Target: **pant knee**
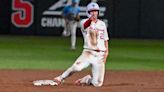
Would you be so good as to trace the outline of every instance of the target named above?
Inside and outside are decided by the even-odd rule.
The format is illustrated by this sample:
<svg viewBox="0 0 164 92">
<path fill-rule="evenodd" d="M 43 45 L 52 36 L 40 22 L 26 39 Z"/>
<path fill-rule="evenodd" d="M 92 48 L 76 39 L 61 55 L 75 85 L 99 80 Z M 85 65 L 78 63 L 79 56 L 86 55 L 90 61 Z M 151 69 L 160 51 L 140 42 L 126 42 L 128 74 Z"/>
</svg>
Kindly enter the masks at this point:
<svg viewBox="0 0 164 92">
<path fill-rule="evenodd" d="M 103 82 L 93 81 L 92 80 L 92 85 L 96 87 L 101 87 L 103 84 Z"/>
<path fill-rule="evenodd" d="M 82 68 L 77 66 L 78 65 L 73 65 L 72 67 L 73 71 L 78 72 L 82 70 Z"/>
</svg>

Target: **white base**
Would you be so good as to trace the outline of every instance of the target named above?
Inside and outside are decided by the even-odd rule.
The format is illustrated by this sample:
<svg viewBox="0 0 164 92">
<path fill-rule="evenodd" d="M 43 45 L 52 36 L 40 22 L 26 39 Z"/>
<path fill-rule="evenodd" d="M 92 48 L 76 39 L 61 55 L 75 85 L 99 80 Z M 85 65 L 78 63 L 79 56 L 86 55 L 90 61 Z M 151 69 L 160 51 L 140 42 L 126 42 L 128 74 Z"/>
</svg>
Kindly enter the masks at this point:
<svg viewBox="0 0 164 92">
<path fill-rule="evenodd" d="M 58 85 L 58 83 L 52 80 L 35 80 L 37 81 L 33 81 L 33 85 L 36 86 L 43 86 L 47 85 L 56 86 Z"/>
</svg>

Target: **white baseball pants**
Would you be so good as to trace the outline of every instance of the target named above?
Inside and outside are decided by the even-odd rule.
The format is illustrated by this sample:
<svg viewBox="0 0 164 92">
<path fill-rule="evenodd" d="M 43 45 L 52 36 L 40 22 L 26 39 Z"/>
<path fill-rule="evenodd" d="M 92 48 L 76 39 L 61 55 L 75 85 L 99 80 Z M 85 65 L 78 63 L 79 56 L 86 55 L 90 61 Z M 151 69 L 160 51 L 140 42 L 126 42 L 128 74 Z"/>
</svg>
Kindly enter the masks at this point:
<svg viewBox="0 0 164 92">
<path fill-rule="evenodd" d="M 104 60 L 104 56 L 105 52 L 101 52 L 101 51 L 99 52 L 91 50 L 85 49 L 84 49 L 82 53 L 71 67 L 66 70 L 61 76 L 62 79 L 64 79 L 71 75 L 71 74 L 75 72 L 80 71 L 86 68 L 87 68 L 90 64 L 92 68 L 92 72 L 91 83 L 92 84 L 96 87 L 98 87 L 102 86 L 104 79 L 105 69 L 105 65 L 103 61 Z M 86 81 L 86 84 L 88 84 L 88 81 Z M 86 79 L 89 80 L 91 79 Z"/>
</svg>

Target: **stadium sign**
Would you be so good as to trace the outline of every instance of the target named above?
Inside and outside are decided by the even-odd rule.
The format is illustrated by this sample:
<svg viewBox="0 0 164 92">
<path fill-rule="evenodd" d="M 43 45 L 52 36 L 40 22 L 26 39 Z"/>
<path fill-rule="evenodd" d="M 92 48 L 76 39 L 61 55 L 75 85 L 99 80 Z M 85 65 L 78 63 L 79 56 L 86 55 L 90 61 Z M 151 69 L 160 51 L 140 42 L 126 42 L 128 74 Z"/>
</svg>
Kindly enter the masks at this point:
<svg viewBox="0 0 164 92">
<path fill-rule="evenodd" d="M 12 9 L 13 11 L 11 15 L 11 20 L 14 26 L 15 25 L 17 27 L 26 28 L 30 27 L 33 23 L 34 19 L 34 8 L 33 4 L 29 1 L 19 0 L 12 0 Z"/>
<path fill-rule="evenodd" d="M 64 20 L 61 15 L 62 15 L 62 11 L 65 6 L 70 4 L 72 0 L 11 0 L 11 23 L 10 30 L 11 28 L 11 33 L 16 34 L 28 34 L 47 35 L 61 35 L 63 28 L 64 24 Z M 100 8 L 99 18 L 105 22 L 108 28 L 109 21 L 108 23 L 109 15 L 107 12 L 109 10 L 107 6 L 108 6 L 109 2 L 104 2 L 107 0 L 92 0 L 93 1 L 97 2 L 99 4 Z M 81 0 L 79 4 L 81 10 L 80 13 L 81 18 L 87 18 L 86 12 L 86 8 L 87 4 L 91 2 L 91 0 L 87 0 Z M 81 34 L 81 32 L 77 32 L 77 34 Z M 79 31 L 79 28 L 78 29 Z"/>
<path fill-rule="evenodd" d="M 55 27 L 63 27 L 64 25 L 64 21 L 62 17 L 61 18 L 62 12 L 62 11 L 64 7 L 65 6 L 69 4 L 70 4 L 70 0 L 58 0 L 57 2 L 53 2 L 55 3 L 49 7 L 48 8 L 47 10 L 43 11 L 42 15 L 43 17 L 41 19 L 41 26 L 44 27 L 50 27 L 48 28 Z M 83 2 L 87 1 L 85 0 L 81 0 L 80 3 L 80 7 L 81 11 L 79 15 L 83 18 L 87 17 L 86 14 L 86 4 L 85 6 Z M 100 6 L 100 13 L 99 15 L 102 20 L 108 25 L 108 19 L 105 18 L 104 15 L 105 17 L 106 6 Z"/>
</svg>

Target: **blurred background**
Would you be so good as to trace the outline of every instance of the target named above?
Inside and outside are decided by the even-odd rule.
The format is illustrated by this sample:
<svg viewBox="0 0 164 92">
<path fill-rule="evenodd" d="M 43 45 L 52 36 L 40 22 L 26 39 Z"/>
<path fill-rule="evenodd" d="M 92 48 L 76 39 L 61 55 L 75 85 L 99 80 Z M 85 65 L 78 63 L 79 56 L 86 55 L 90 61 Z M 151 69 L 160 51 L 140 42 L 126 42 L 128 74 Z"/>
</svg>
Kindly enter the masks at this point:
<svg viewBox="0 0 164 92">
<path fill-rule="evenodd" d="M 66 38 L 61 36 L 63 30 L 64 22 L 63 18 L 61 17 L 61 13 L 64 6 L 71 2 L 68 0 L 1 0 L 0 5 L 0 65 L 0 69 L 64 69 L 71 65 L 74 61 L 80 54 L 82 50 L 83 41 L 81 33 L 79 28 L 77 28 L 77 51 L 69 51 L 70 37 Z M 100 5 L 100 14 L 99 18 L 105 22 L 108 28 L 108 32 L 110 37 L 109 47 L 110 51 L 109 57 L 107 63 L 107 69 L 122 70 L 164 70 L 164 5 L 164 0 L 93 0 Z M 81 0 L 79 4 L 81 10 L 80 15 L 82 19 L 86 17 L 86 6 L 91 0 Z"/>
<path fill-rule="evenodd" d="M 111 37 L 132 38 L 152 38 L 159 39 L 164 38 L 164 5 L 164 1 L 162 0 L 123 0 L 125 1 L 119 0 L 94 0 L 92 1 L 97 1 L 97 2 L 100 6 L 100 17 L 108 26 L 109 32 L 111 36 Z M 0 33 L 3 34 L 10 34 L 41 35 L 51 35 L 60 36 L 63 29 L 63 20 L 61 17 L 61 12 L 63 8 L 70 1 L 64 0 L 11 0 L 1 0 L 0 7 Z M 81 0 L 80 2 L 81 12 L 80 14 L 83 19 L 87 16 L 85 14 L 86 6 L 91 0 Z M 79 35 L 82 32 L 78 32 Z"/>
</svg>

